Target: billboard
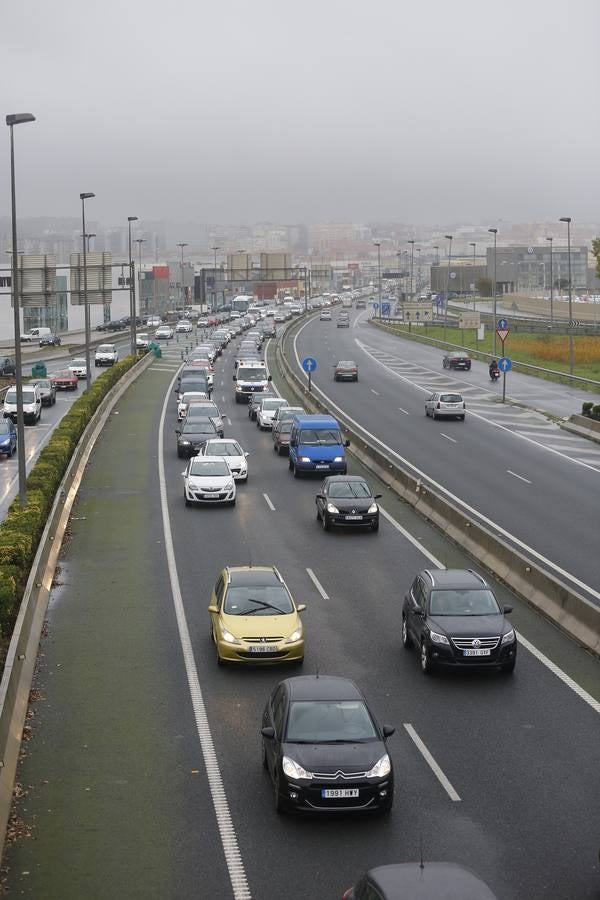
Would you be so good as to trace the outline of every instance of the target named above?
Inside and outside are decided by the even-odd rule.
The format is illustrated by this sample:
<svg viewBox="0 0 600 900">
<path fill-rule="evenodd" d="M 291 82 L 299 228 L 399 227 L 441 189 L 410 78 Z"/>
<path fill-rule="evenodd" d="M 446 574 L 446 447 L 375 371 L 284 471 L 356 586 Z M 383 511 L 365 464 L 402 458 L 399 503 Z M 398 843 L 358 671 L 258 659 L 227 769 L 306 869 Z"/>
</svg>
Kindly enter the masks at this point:
<svg viewBox="0 0 600 900">
<path fill-rule="evenodd" d="M 18 268 L 19 300 L 21 307 L 28 307 L 37 308 L 56 305 L 56 258 L 52 255 L 23 255 L 18 256 Z"/>
<path fill-rule="evenodd" d="M 86 254 L 87 284 L 87 294 L 88 304 L 103 304 L 112 302 L 112 254 L 108 252 L 91 252 Z M 84 305 L 84 254 L 82 252 L 70 254 L 70 283 L 71 305 Z"/>
</svg>

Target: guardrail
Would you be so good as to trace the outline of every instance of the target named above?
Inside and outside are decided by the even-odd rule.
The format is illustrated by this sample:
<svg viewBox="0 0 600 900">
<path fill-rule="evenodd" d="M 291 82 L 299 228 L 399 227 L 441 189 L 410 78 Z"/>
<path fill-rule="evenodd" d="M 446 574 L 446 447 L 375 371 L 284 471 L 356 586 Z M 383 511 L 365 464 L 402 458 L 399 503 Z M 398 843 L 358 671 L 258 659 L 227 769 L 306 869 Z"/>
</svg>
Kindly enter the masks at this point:
<svg viewBox="0 0 600 900">
<path fill-rule="evenodd" d="M 425 518 L 433 523 L 446 535 L 513 590 L 527 603 L 543 614 L 594 654 L 600 656 L 600 608 L 570 586 L 544 569 L 534 559 L 512 545 L 499 534 L 467 513 L 433 486 L 406 469 L 392 456 L 377 447 L 366 431 L 362 434 L 337 410 L 330 410 L 326 402 L 318 397 L 319 389 L 313 386 L 313 392 L 308 393 L 307 384 L 297 373 L 286 357 L 285 345 L 298 323 L 294 322 L 287 327 L 276 347 L 276 361 L 282 377 L 304 407 L 314 412 L 324 411 L 335 415 L 351 442 L 350 452 Z"/>
<path fill-rule="evenodd" d="M 26 586 L 8 650 L 0 688 L 0 856 L 3 850 L 6 830 L 11 808 L 14 780 L 33 675 L 38 653 L 39 642 L 62 541 L 72 508 L 89 456 L 109 414 L 127 388 L 150 364 L 153 358 L 150 354 L 141 360 L 123 376 L 122 380 L 111 389 L 101 403 L 88 424 L 74 452 L 70 463 L 56 495 L 54 503 L 39 544 Z"/>
</svg>

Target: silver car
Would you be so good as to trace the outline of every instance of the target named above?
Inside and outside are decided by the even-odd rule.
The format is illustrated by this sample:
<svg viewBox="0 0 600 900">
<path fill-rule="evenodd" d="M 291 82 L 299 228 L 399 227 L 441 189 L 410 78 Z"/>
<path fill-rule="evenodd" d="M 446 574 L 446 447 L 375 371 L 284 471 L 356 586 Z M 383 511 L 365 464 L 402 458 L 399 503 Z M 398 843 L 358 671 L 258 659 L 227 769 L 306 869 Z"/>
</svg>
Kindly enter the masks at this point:
<svg viewBox="0 0 600 900">
<path fill-rule="evenodd" d="M 425 412 L 426 416 L 432 416 L 433 419 L 442 418 L 455 417 L 464 421 L 466 413 L 466 404 L 461 394 L 454 392 L 434 392 L 425 400 Z"/>
</svg>

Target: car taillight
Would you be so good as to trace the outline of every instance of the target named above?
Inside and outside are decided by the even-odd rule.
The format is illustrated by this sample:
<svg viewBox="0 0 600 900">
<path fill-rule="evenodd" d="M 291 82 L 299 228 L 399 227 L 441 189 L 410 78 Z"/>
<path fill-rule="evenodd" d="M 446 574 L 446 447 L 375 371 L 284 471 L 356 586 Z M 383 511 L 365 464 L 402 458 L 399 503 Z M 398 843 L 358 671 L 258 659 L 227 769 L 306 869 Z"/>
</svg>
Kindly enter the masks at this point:
<svg viewBox="0 0 600 900">
<path fill-rule="evenodd" d="M 342 895 L 342 900 L 352 900 L 353 896 L 353 888 L 350 888 L 344 892 L 343 897 Z"/>
</svg>

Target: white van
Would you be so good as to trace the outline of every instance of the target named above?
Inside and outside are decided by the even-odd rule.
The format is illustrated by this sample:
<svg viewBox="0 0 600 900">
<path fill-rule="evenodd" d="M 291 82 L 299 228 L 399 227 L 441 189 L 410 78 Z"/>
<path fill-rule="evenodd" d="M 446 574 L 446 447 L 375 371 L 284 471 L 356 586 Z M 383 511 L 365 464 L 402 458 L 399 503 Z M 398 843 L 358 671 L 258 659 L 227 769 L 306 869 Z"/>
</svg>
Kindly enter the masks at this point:
<svg viewBox="0 0 600 900">
<path fill-rule="evenodd" d="M 36 384 L 24 384 L 22 388 L 23 410 L 23 415 L 24 423 L 31 424 L 35 424 L 40 420 L 42 404 L 41 393 L 40 387 Z M 17 390 L 15 386 L 11 386 L 8 390 L 5 396 L 4 407 L 3 413 L 5 418 L 11 418 L 13 422 L 17 422 Z"/>
<path fill-rule="evenodd" d="M 50 327 L 34 327 L 27 333 L 21 335 L 19 339 L 23 342 L 38 342 L 40 338 L 52 333 Z"/>
<path fill-rule="evenodd" d="M 118 361 L 118 352 L 114 344 L 102 344 L 97 349 L 95 355 L 95 367 L 104 366 L 111 366 Z"/>
</svg>

